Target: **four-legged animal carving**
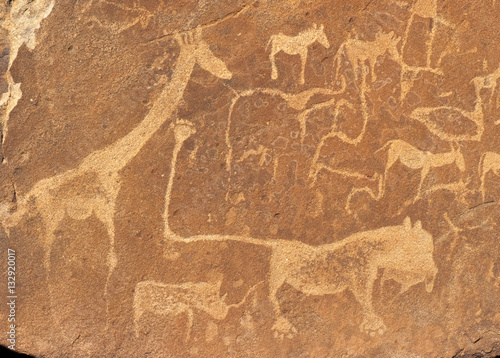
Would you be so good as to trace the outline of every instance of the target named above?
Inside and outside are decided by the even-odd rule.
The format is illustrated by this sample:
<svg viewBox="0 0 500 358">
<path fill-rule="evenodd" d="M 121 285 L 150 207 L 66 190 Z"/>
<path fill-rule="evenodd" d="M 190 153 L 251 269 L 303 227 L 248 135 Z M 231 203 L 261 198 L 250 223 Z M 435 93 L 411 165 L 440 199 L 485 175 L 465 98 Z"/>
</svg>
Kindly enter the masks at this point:
<svg viewBox="0 0 500 358">
<path fill-rule="evenodd" d="M 146 312 L 163 315 L 178 315 L 186 312 L 188 318 L 187 327 L 186 341 L 190 339 L 194 316 L 194 310 L 202 311 L 209 315 L 216 320 L 223 320 L 227 315 L 230 309 L 239 307 L 245 303 L 250 293 L 254 291 L 259 284 L 255 285 L 248 291 L 240 302 L 235 304 L 226 304 L 226 294 L 220 297 L 220 288 L 223 281 L 219 280 L 212 282 L 188 282 L 180 284 L 169 284 L 152 281 L 142 281 L 137 284 L 134 291 L 134 325 L 136 337 L 139 335 L 139 321 L 142 315 Z"/>
<path fill-rule="evenodd" d="M 372 335 L 376 333 L 382 334 L 386 328 L 382 319 L 375 313 L 372 303 L 372 293 L 379 269 L 384 269 L 383 280 L 392 279 L 401 284 L 400 294 L 406 291 L 412 286 L 424 282 L 428 293 L 432 291 L 437 270 L 432 255 L 434 246 L 432 236 L 421 227 L 419 220 L 413 226 L 407 217 L 402 225 L 385 227 L 379 229 L 356 233 L 339 242 L 314 247 L 302 243 L 281 240 L 270 244 L 272 248 L 270 287 L 270 299 L 274 306 L 277 320 L 273 328 L 278 336 L 293 334 L 295 330 L 289 321 L 282 315 L 276 293 L 285 282 L 305 294 L 314 295 L 337 294 L 349 288 L 362 308 L 364 317 L 360 327 L 362 331 Z"/>
<path fill-rule="evenodd" d="M 281 33 L 271 36 L 266 48 L 271 44 L 271 52 L 269 56 L 272 66 L 272 70 L 271 79 L 278 79 L 278 73 L 275 61 L 275 56 L 278 52 L 283 51 L 287 54 L 292 55 L 300 54 L 301 62 L 301 73 L 299 81 L 300 84 L 305 84 L 305 69 L 308 53 L 308 46 L 317 41 L 328 49 L 330 45 L 324 31 L 323 25 L 317 27 L 317 25 L 313 23 L 313 27 L 304 31 L 293 37 L 285 35 Z"/>
<path fill-rule="evenodd" d="M 383 55 L 387 52 L 391 57 L 397 61 L 399 61 L 400 56 L 397 48 L 400 38 L 396 37 L 393 31 L 387 33 L 377 33 L 374 41 L 366 41 L 355 39 L 348 39 L 340 46 L 334 59 L 336 62 L 336 67 L 335 78 L 338 78 L 338 75 L 340 67 L 340 59 L 342 54 L 345 54 L 353 68 L 357 80 L 361 70 L 367 60 L 370 66 L 372 82 L 376 81 L 375 65 L 378 57 Z"/>
<path fill-rule="evenodd" d="M 390 140 L 382 148 L 378 149 L 375 153 L 389 147 L 388 153 L 388 157 L 385 169 L 382 190 L 385 191 L 387 176 L 389 170 L 399 158 L 402 164 L 411 169 L 421 169 L 421 176 L 416 196 L 414 200 L 415 201 L 421 198 L 421 192 L 422 186 L 431 168 L 438 167 L 455 163 L 461 172 L 465 171 L 465 161 L 459 147 L 457 151 L 452 145 L 452 151 L 445 153 L 437 153 L 425 152 L 417 149 L 403 140 Z"/>
</svg>

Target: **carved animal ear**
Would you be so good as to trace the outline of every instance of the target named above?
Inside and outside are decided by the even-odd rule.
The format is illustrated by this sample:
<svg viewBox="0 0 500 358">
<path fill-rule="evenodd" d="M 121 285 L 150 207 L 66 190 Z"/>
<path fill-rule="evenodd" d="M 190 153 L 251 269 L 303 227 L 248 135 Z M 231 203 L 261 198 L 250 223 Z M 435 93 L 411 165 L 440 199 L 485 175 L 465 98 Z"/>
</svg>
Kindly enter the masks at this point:
<svg viewBox="0 0 500 358">
<path fill-rule="evenodd" d="M 411 229 L 411 220 L 408 216 L 404 219 L 403 226 L 404 228 L 408 230 Z"/>
<path fill-rule="evenodd" d="M 415 228 L 419 230 L 423 229 L 422 228 L 421 222 L 419 219 L 416 223 L 415 221 L 414 228 Z"/>
<path fill-rule="evenodd" d="M 319 30 L 323 31 L 322 30 L 324 29 L 324 25 L 322 24 L 321 23 Z"/>
</svg>

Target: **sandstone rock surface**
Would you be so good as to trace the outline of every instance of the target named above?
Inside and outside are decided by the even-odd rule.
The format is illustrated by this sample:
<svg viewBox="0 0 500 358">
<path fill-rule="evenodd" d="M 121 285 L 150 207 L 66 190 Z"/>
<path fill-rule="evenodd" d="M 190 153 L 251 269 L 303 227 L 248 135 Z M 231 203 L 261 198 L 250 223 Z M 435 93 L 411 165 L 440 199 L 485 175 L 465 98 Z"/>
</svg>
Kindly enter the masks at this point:
<svg viewBox="0 0 500 358">
<path fill-rule="evenodd" d="M 216 0 L 192 1 L 106 0 L 98 1 L 13 0 L 0 4 L 0 162 L 0 262 L 7 262 L 8 248 L 16 252 L 16 350 L 43 357 L 493 357 L 500 354 L 500 30 L 500 4 L 494 0 L 465 1 L 429 0 L 380 1 Z M 9 311 L 1 303 L 0 320 L 7 333 Z M 7 263 L 2 268 L 2 297 L 7 297 Z"/>
</svg>

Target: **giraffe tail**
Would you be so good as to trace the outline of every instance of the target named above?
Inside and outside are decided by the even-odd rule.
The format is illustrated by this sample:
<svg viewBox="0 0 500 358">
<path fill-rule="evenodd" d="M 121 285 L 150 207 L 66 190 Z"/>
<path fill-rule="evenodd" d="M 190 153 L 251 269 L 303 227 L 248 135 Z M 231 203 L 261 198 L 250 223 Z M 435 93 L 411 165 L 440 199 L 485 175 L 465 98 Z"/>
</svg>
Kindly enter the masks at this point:
<svg viewBox="0 0 500 358">
<path fill-rule="evenodd" d="M 480 176 L 480 189 L 482 196 L 483 202 L 485 199 L 485 192 L 484 183 L 486 172 L 485 174 L 484 167 L 484 163 L 485 157 L 487 153 L 483 153 L 480 158 L 478 171 Z"/>
</svg>

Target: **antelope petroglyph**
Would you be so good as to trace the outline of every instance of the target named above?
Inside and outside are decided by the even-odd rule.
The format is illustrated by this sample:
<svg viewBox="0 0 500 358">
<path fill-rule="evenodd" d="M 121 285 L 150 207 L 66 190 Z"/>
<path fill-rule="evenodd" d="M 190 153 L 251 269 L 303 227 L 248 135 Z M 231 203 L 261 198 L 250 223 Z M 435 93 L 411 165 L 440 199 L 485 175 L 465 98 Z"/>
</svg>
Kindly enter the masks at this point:
<svg viewBox="0 0 500 358">
<path fill-rule="evenodd" d="M 300 55 L 301 63 L 301 72 L 299 81 L 300 85 L 305 83 L 305 66 L 307 61 L 308 51 L 308 46 L 317 41 L 326 48 L 330 47 L 329 42 L 324 32 L 324 26 L 320 24 L 319 28 L 315 23 L 311 28 L 301 32 L 297 35 L 292 37 L 280 33 L 277 35 L 272 35 L 267 43 L 266 48 L 271 44 L 271 51 L 269 57 L 272 67 L 271 79 L 278 79 L 278 72 L 275 60 L 275 56 L 278 52 L 282 51 L 290 55 Z"/>
<path fill-rule="evenodd" d="M 164 239 L 166 244 L 177 242 L 189 243 L 200 241 L 233 241 L 263 246 L 271 249 L 269 288 L 269 300 L 273 304 L 276 321 L 272 328 L 278 338 L 293 335 L 297 330 L 282 313 L 277 295 L 279 289 L 286 283 L 303 293 L 309 295 L 319 295 L 336 294 L 348 289 L 352 292 L 363 311 L 363 319 L 360 327 L 362 331 L 372 334 L 385 332 L 384 322 L 373 310 L 372 293 L 379 269 L 384 269 L 384 279 L 392 279 L 401 284 L 401 294 L 418 283 L 425 282 L 427 291 L 431 293 L 437 270 L 432 257 L 433 240 L 431 235 L 423 229 L 418 220 L 412 228 L 410 219 L 406 218 L 402 225 L 384 227 L 354 234 L 338 242 L 314 247 L 298 241 L 258 239 L 244 236 L 211 234 L 182 237 L 171 230 L 169 222 L 169 211 L 177 158 L 177 154 L 185 140 L 193 133 L 193 127 L 187 121 L 175 126 L 174 132 L 175 143 L 171 166 L 171 171 L 166 193 L 164 217 Z"/>
<path fill-rule="evenodd" d="M 194 67 L 196 63 L 215 76 L 225 80 L 231 78 L 231 74 L 222 61 L 214 56 L 201 38 L 201 29 L 175 37 L 181 49 L 170 81 L 166 86 L 144 119 L 129 133 L 104 149 L 95 151 L 86 157 L 77 168 L 69 170 L 61 174 L 38 181 L 22 199 L 20 194 L 18 210 L 10 215 L 3 215 L 2 224 L 8 228 L 17 225 L 24 215 L 34 206 L 42 219 L 45 227 L 45 237 L 42 241 L 44 249 L 44 267 L 50 272 L 50 259 L 52 246 L 55 239 L 54 233 L 66 215 L 77 220 L 85 220 L 93 214 L 104 224 L 109 237 L 108 274 L 105 289 L 106 296 L 110 276 L 117 264 L 117 258 L 114 250 L 115 238 L 114 216 L 117 197 L 121 187 L 120 172 L 138 153 L 155 132 L 171 117 L 180 102 Z"/>
<path fill-rule="evenodd" d="M 422 151 L 402 140 L 390 140 L 382 148 L 378 149 L 375 153 L 385 149 L 388 147 L 388 153 L 383 180 L 382 190 L 383 194 L 385 191 L 388 172 L 398 159 L 402 164 L 413 170 L 421 169 L 421 176 L 414 202 L 421 198 L 421 192 L 422 186 L 431 168 L 439 167 L 455 163 L 461 172 L 465 172 L 465 161 L 459 147 L 457 151 L 452 145 L 452 151 L 445 153 L 436 153 L 436 154 L 426 151 Z"/>
<path fill-rule="evenodd" d="M 493 152 L 485 152 L 481 157 L 479 165 L 480 180 L 481 184 L 480 185 L 480 190 L 482 194 L 483 203 L 486 195 L 485 186 L 485 178 L 488 172 L 492 171 L 495 175 L 500 176 L 500 154 Z"/>
<path fill-rule="evenodd" d="M 365 62 L 368 61 L 371 72 L 371 78 L 372 82 L 375 82 L 377 78 L 375 71 L 375 67 L 378 57 L 382 56 L 388 53 L 394 60 L 399 62 L 400 56 L 397 48 L 400 38 L 395 36 L 394 32 L 392 31 L 388 33 L 377 33 L 374 41 L 365 41 L 357 39 L 348 39 L 340 46 L 334 58 L 336 65 L 335 78 L 338 78 L 338 74 L 340 69 L 340 61 L 342 54 L 344 54 L 353 68 L 357 80 L 361 69 L 365 66 Z"/>
<path fill-rule="evenodd" d="M 133 306 L 134 312 L 134 326 L 136 337 L 139 337 L 139 323 L 140 319 L 144 313 L 149 312 L 160 315 L 178 315 L 183 313 L 187 313 L 187 326 L 186 341 L 190 340 L 194 317 L 194 310 L 202 311 L 218 321 L 225 319 L 231 308 L 237 308 L 243 305 L 246 301 L 248 297 L 256 288 L 260 283 L 251 287 L 240 302 L 228 305 L 226 302 L 227 293 L 220 297 L 220 289 L 222 280 L 211 282 L 188 282 L 180 284 L 169 284 L 152 281 L 142 281 L 136 284 L 134 292 Z"/>
</svg>

